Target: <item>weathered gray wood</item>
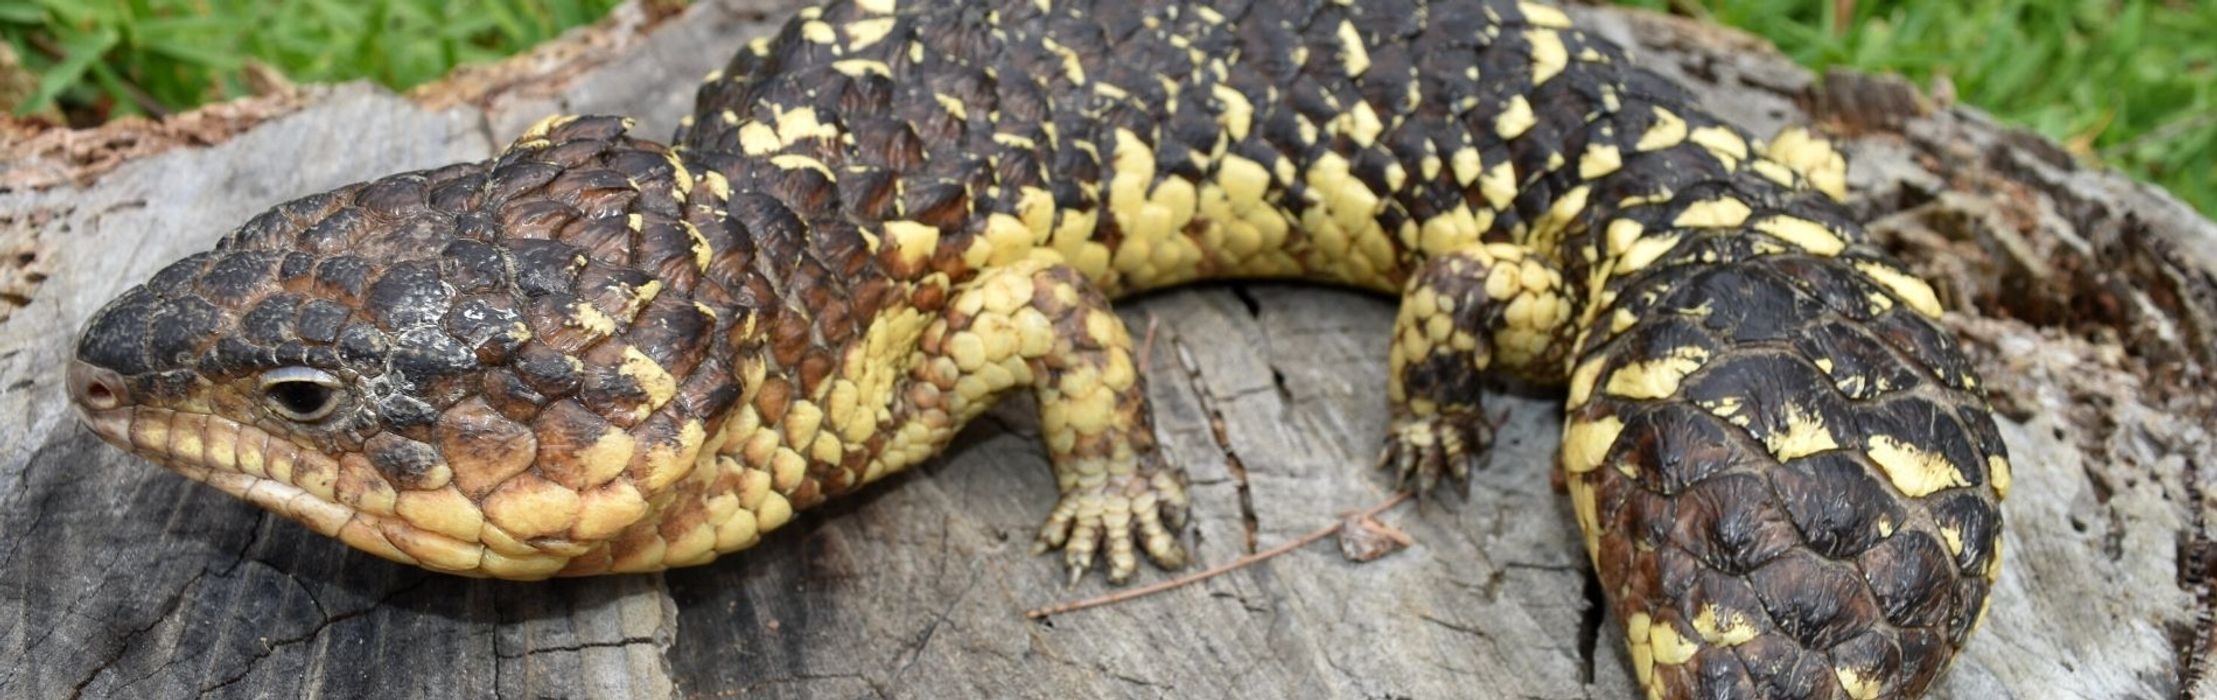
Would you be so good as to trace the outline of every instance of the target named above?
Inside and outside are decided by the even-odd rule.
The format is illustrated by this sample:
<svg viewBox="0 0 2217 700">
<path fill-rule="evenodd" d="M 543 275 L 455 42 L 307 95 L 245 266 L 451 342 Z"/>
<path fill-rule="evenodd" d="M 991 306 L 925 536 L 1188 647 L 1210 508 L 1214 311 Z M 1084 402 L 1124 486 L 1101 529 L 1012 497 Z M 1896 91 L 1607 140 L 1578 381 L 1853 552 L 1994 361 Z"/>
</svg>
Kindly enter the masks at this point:
<svg viewBox="0 0 2217 700">
<path fill-rule="evenodd" d="M 0 324 L 0 411 L 22 422 L 0 425 L 0 696 L 366 696 L 518 697 L 775 696 L 1629 697 L 1633 690 L 1620 639 L 1598 612 L 1567 506 L 1548 484 L 1559 403 L 1542 391 L 1495 397 L 1511 421 L 1469 496 L 1386 516 L 1417 539 L 1415 548 L 1358 566 L 1323 544 L 1177 592 L 1034 623 L 1021 610 L 1106 589 L 1096 576 L 1068 589 L 1053 558 L 1023 556 L 1053 491 L 1027 400 L 994 411 L 939 460 L 807 516 L 755 549 L 710 566 L 650 576 L 513 584 L 435 576 L 366 556 L 124 455 L 92 438 L 67 412 L 58 372 L 76 327 L 112 294 L 277 201 L 376 174 L 482 156 L 548 111 L 628 112 L 665 134 L 690 99 L 693 80 L 786 14 L 793 0 L 730 0 L 700 4 L 672 22 L 618 21 L 564 48 L 401 97 L 353 84 L 301 95 L 298 109 L 209 146 L 137 158 L 80 186 L 0 192 L 0 249 L 29 248 L 47 277 Z M 1968 110 L 1905 116 L 1880 129 L 1856 109 L 1904 95 L 1880 83 L 1834 83 L 1820 119 L 1855 130 L 1857 207 L 1941 285 L 1998 399 L 2016 465 L 2004 577 L 1984 630 L 1942 684 L 1945 698 L 2178 696 L 2209 599 L 2179 555 L 2209 549 L 2205 470 L 2215 463 L 2208 394 L 2217 227 L 2149 190 L 2048 157 L 2053 147 L 1999 129 Z M 1294 537 L 1385 496 L 1387 483 L 1366 469 L 1384 426 L 1382 381 L 1391 301 L 1291 284 L 1183 289 L 1122 305 L 1135 330 L 1158 324 L 1148 374 L 1163 444 L 1193 478 L 1195 558 L 1209 565 Z M 1628 12 L 1586 10 L 1598 30 L 1643 49 L 1644 60 L 1695 85 L 1716 109 L 1763 133 L 1810 119 L 1811 76 L 1738 35 Z"/>
</svg>

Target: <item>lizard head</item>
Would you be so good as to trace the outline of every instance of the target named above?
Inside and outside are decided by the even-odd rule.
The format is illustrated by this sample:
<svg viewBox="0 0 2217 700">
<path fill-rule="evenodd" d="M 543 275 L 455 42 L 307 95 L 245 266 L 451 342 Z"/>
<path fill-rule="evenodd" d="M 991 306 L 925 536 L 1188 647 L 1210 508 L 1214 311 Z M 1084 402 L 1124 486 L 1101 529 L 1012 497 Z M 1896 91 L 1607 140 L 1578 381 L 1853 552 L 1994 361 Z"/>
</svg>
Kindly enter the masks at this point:
<svg viewBox="0 0 2217 700">
<path fill-rule="evenodd" d="M 564 119 L 541 122 L 495 160 L 396 175 L 290 201 L 254 218 L 206 252 L 177 261 L 105 306 L 87 323 L 67 372 L 70 395 L 82 419 L 107 442 L 387 558 L 454 573 L 520 578 L 656 567 L 669 507 L 703 454 L 710 422 L 737 393 L 717 347 L 726 328 L 696 296 L 722 294 L 702 278 L 715 247 L 683 217 L 693 178 L 667 147 L 628 138 L 619 119 Z"/>
</svg>

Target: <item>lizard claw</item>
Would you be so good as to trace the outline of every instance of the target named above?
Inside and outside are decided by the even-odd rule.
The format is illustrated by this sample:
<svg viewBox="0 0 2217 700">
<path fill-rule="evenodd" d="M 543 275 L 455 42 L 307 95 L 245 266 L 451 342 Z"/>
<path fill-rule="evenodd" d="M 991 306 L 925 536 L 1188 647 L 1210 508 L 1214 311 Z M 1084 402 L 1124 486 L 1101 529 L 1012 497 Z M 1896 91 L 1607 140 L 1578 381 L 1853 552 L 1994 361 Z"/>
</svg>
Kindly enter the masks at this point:
<svg viewBox="0 0 2217 700">
<path fill-rule="evenodd" d="M 1423 416 L 1397 415 L 1389 428 L 1385 445 L 1374 467 L 1392 470 L 1396 476 L 1396 488 L 1406 488 L 1413 479 L 1415 488 L 1420 496 L 1434 492 L 1443 476 L 1467 487 L 1470 463 L 1483 458 L 1491 442 L 1496 425 L 1480 412 L 1453 411 Z"/>
<path fill-rule="evenodd" d="M 1097 485 L 1081 485 L 1066 491 L 1039 532 L 1032 551 L 1034 555 L 1061 547 L 1073 586 L 1091 566 L 1098 552 L 1107 558 L 1109 582 L 1123 584 L 1137 571 L 1136 549 L 1145 552 L 1149 559 L 1164 570 L 1182 568 L 1187 557 L 1175 533 L 1184 526 L 1188 503 L 1184 486 L 1173 472 L 1165 471 L 1155 473 L 1116 475 Z"/>
</svg>

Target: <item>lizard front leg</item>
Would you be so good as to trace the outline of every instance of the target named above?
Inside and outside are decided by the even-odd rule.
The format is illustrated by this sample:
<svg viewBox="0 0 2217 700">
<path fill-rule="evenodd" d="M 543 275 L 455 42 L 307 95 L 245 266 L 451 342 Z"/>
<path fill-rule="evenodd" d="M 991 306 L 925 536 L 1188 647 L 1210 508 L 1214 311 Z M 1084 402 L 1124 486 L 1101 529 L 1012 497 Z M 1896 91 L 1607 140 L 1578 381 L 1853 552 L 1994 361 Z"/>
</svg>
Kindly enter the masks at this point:
<svg viewBox="0 0 2217 700">
<path fill-rule="evenodd" d="M 1106 556 L 1110 581 L 1126 581 L 1136 570 L 1135 548 L 1164 568 L 1179 568 L 1186 556 L 1174 532 L 1183 526 L 1188 503 L 1182 471 L 1164 464 L 1157 448 L 1130 335 L 1103 296 L 1077 270 L 1059 263 L 1025 260 L 985 271 L 957 290 L 922 336 L 902 395 L 920 433 L 962 424 L 987 409 L 1004 390 L 1030 386 L 1039 405 L 1044 440 L 1061 496 L 1037 537 L 1035 553 L 1062 547 L 1073 581 L 1091 566 L 1098 553 Z"/>
</svg>

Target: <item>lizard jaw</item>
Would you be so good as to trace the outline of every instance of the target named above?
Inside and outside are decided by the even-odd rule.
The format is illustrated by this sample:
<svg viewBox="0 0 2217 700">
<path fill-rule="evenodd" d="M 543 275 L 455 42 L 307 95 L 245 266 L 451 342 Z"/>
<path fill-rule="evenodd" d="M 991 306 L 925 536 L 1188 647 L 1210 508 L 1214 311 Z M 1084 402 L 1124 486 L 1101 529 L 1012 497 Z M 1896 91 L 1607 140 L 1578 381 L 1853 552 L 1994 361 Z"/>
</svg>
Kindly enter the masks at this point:
<svg viewBox="0 0 2217 700">
<path fill-rule="evenodd" d="M 497 544 L 477 532 L 464 533 L 446 526 L 443 533 L 410 519 L 387 488 L 385 498 L 355 496 L 361 489 L 340 489 L 341 480 L 362 478 L 348 472 L 347 461 L 304 447 L 257 426 L 220 416 L 131 403 L 109 371 L 76 360 L 68 371 L 73 405 L 85 424 L 104 441 L 165 468 L 296 521 L 317 532 L 389 560 L 462 576 L 533 580 L 561 574 L 586 547 L 580 543 L 539 539 L 523 542 L 511 538 Z"/>
</svg>

